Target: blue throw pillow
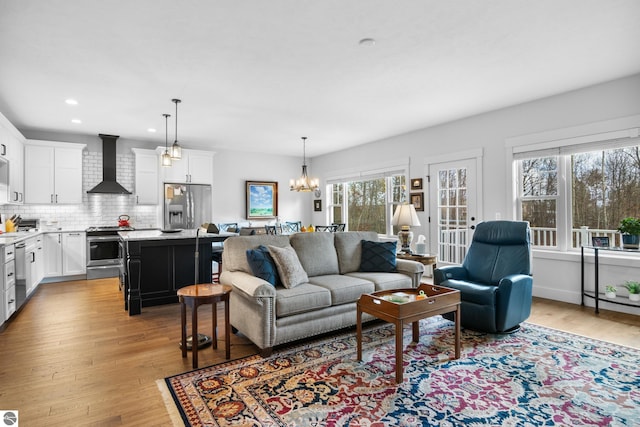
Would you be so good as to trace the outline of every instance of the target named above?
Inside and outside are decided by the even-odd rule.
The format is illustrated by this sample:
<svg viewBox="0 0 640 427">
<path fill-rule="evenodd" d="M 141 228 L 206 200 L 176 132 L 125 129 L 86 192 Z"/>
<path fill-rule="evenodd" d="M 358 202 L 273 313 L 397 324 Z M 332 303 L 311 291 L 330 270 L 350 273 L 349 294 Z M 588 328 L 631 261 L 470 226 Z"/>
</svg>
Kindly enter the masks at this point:
<svg viewBox="0 0 640 427">
<path fill-rule="evenodd" d="M 396 272 L 396 241 L 384 242 L 378 242 L 363 240 L 361 242 L 361 260 L 359 272 Z"/>
<path fill-rule="evenodd" d="M 266 281 L 275 286 L 281 284 L 280 278 L 275 264 L 271 256 L 267 247 L 262 245 L 255 249 L 251 249 L 246 251 L 247 260 L 254 276 L 258 277 Z"/>
</svg>

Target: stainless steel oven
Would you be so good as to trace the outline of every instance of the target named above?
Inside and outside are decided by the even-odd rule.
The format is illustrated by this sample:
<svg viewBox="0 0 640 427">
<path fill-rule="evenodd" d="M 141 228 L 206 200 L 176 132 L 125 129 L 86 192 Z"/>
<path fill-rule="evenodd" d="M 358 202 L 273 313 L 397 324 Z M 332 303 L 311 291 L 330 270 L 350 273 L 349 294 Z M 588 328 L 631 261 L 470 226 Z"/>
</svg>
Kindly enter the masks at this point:
<svg viewBox="0 0 640 427">
<path fill-rule="evenodd" d="M 87 279 L 103 278 L 110 277 L 121 277 L 124 269 L 123 260 L 124 250 L 117 231 L 133 230 L 129 227 L 93 227 L 86 230 L 87 236 Z"/>
</svg>

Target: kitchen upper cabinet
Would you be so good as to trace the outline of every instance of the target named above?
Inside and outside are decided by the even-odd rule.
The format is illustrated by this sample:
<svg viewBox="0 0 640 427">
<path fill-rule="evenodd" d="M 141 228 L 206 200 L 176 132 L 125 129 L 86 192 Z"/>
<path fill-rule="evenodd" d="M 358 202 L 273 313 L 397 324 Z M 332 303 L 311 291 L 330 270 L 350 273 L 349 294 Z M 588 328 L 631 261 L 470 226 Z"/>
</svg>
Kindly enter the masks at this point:
<svg viewBox="0 0 640 427">
<path fill-rule="evenodd" d="M 63 232 L 61 233 L 46 233 L 44 236 L 44 251 L 45 255 L 44 270 L 44 277 L 56 277 L 78 275 L 86 274 L 86 234 L 83 232 Z"/>
<path fill-rule="evenodd" d="M 59 142 L 27 140 L 24 147 L 25 163 L 25 203 L 36 204 L 82 204 L 82 152 L 85 146 L 84 144 L 61 143 Z"/>
<path fill-rule="evenodd" d="M 174 160 L 171 167 L 161 167 L 163 182 L 209 184 L 213 184 L 213 162 L 214 152 L 207 151 L 182 149 L 182 160 Z M 160 152 L 164 152 L 163 148 Z"/>
<path fill-rule="evenodd" d="M 24 200 L 24 157 L 23 144 L 24 138 L 16 128 L 0 113 L 0 203 L 22 204 Z"/>
<path fill-rule="evenodd" d="M 159 198 L 159 175 L 158 171 L 159 165 L 159 155 L 153 150 L 149 150 L 133 148 L 132 150 L 135 156 L 135 185 L 136 203 L 140 205 L 157 205 Z"/>
</svg>

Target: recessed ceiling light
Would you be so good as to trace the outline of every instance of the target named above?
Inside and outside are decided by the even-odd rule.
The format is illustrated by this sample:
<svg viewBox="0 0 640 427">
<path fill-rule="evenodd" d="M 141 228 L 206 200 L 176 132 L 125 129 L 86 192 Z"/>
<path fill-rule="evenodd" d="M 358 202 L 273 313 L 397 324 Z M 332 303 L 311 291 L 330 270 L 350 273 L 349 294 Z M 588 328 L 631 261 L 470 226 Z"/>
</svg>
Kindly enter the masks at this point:
<svg viewBox="0 0 640 427">
<path fill-rule="evenodd" d="M 359 41 L 359 43 L 360 45 L 365 46 L 374 46 L 376 43 L 375 39 L 371 38 L 364 38 Z"/>
<path fill-rule="evenodd" d="M 71 105 L 78 105 L 78 101 L 74 99 L 66 99 L 65 102 L 66 104 Z"/>
<path fill-rule="evenodd" d="M 148 128 L 147 131 L 151 133 L 155 133 L 156 131 L 156 129 L 154 128 Z"/>
<path fill-rule="evenodd" d="M 71 122 L 75 124 L 80 124 L 83 122 L 79 119 L 72 119 Z"/>
</svg>

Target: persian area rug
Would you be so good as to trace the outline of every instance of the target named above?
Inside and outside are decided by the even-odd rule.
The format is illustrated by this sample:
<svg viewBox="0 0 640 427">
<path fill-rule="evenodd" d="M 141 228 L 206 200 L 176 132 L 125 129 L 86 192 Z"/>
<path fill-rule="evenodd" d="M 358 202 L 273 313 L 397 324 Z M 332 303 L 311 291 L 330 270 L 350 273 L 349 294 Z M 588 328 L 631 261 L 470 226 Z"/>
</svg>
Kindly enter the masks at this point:
<svg viewBox="0 0 640 427">
<path fill-rule="evenodd" d="M 640 350 L 620 346 L 525 323 L 518 332 L 510 335 L 492 335 L 463 330 L 461 359 L 451 360 L 454 350 L 453 323 L 438 316 L 421 321 L 421 337 L 419 343 L 411 343 L 411 327 L 406 328 L 404 336 L 404 383 L 395 385 L 394 328 L 391 324 L 376 324 L 364 329 L 363 362 L 357 362 L 355 331 L 276 352 L 266 360 L 257 355 L 169 377 L 164 380 L 186 426 L 351 426 L 356 427 L 411 426 L 640 426 Z"/>
</svg>

